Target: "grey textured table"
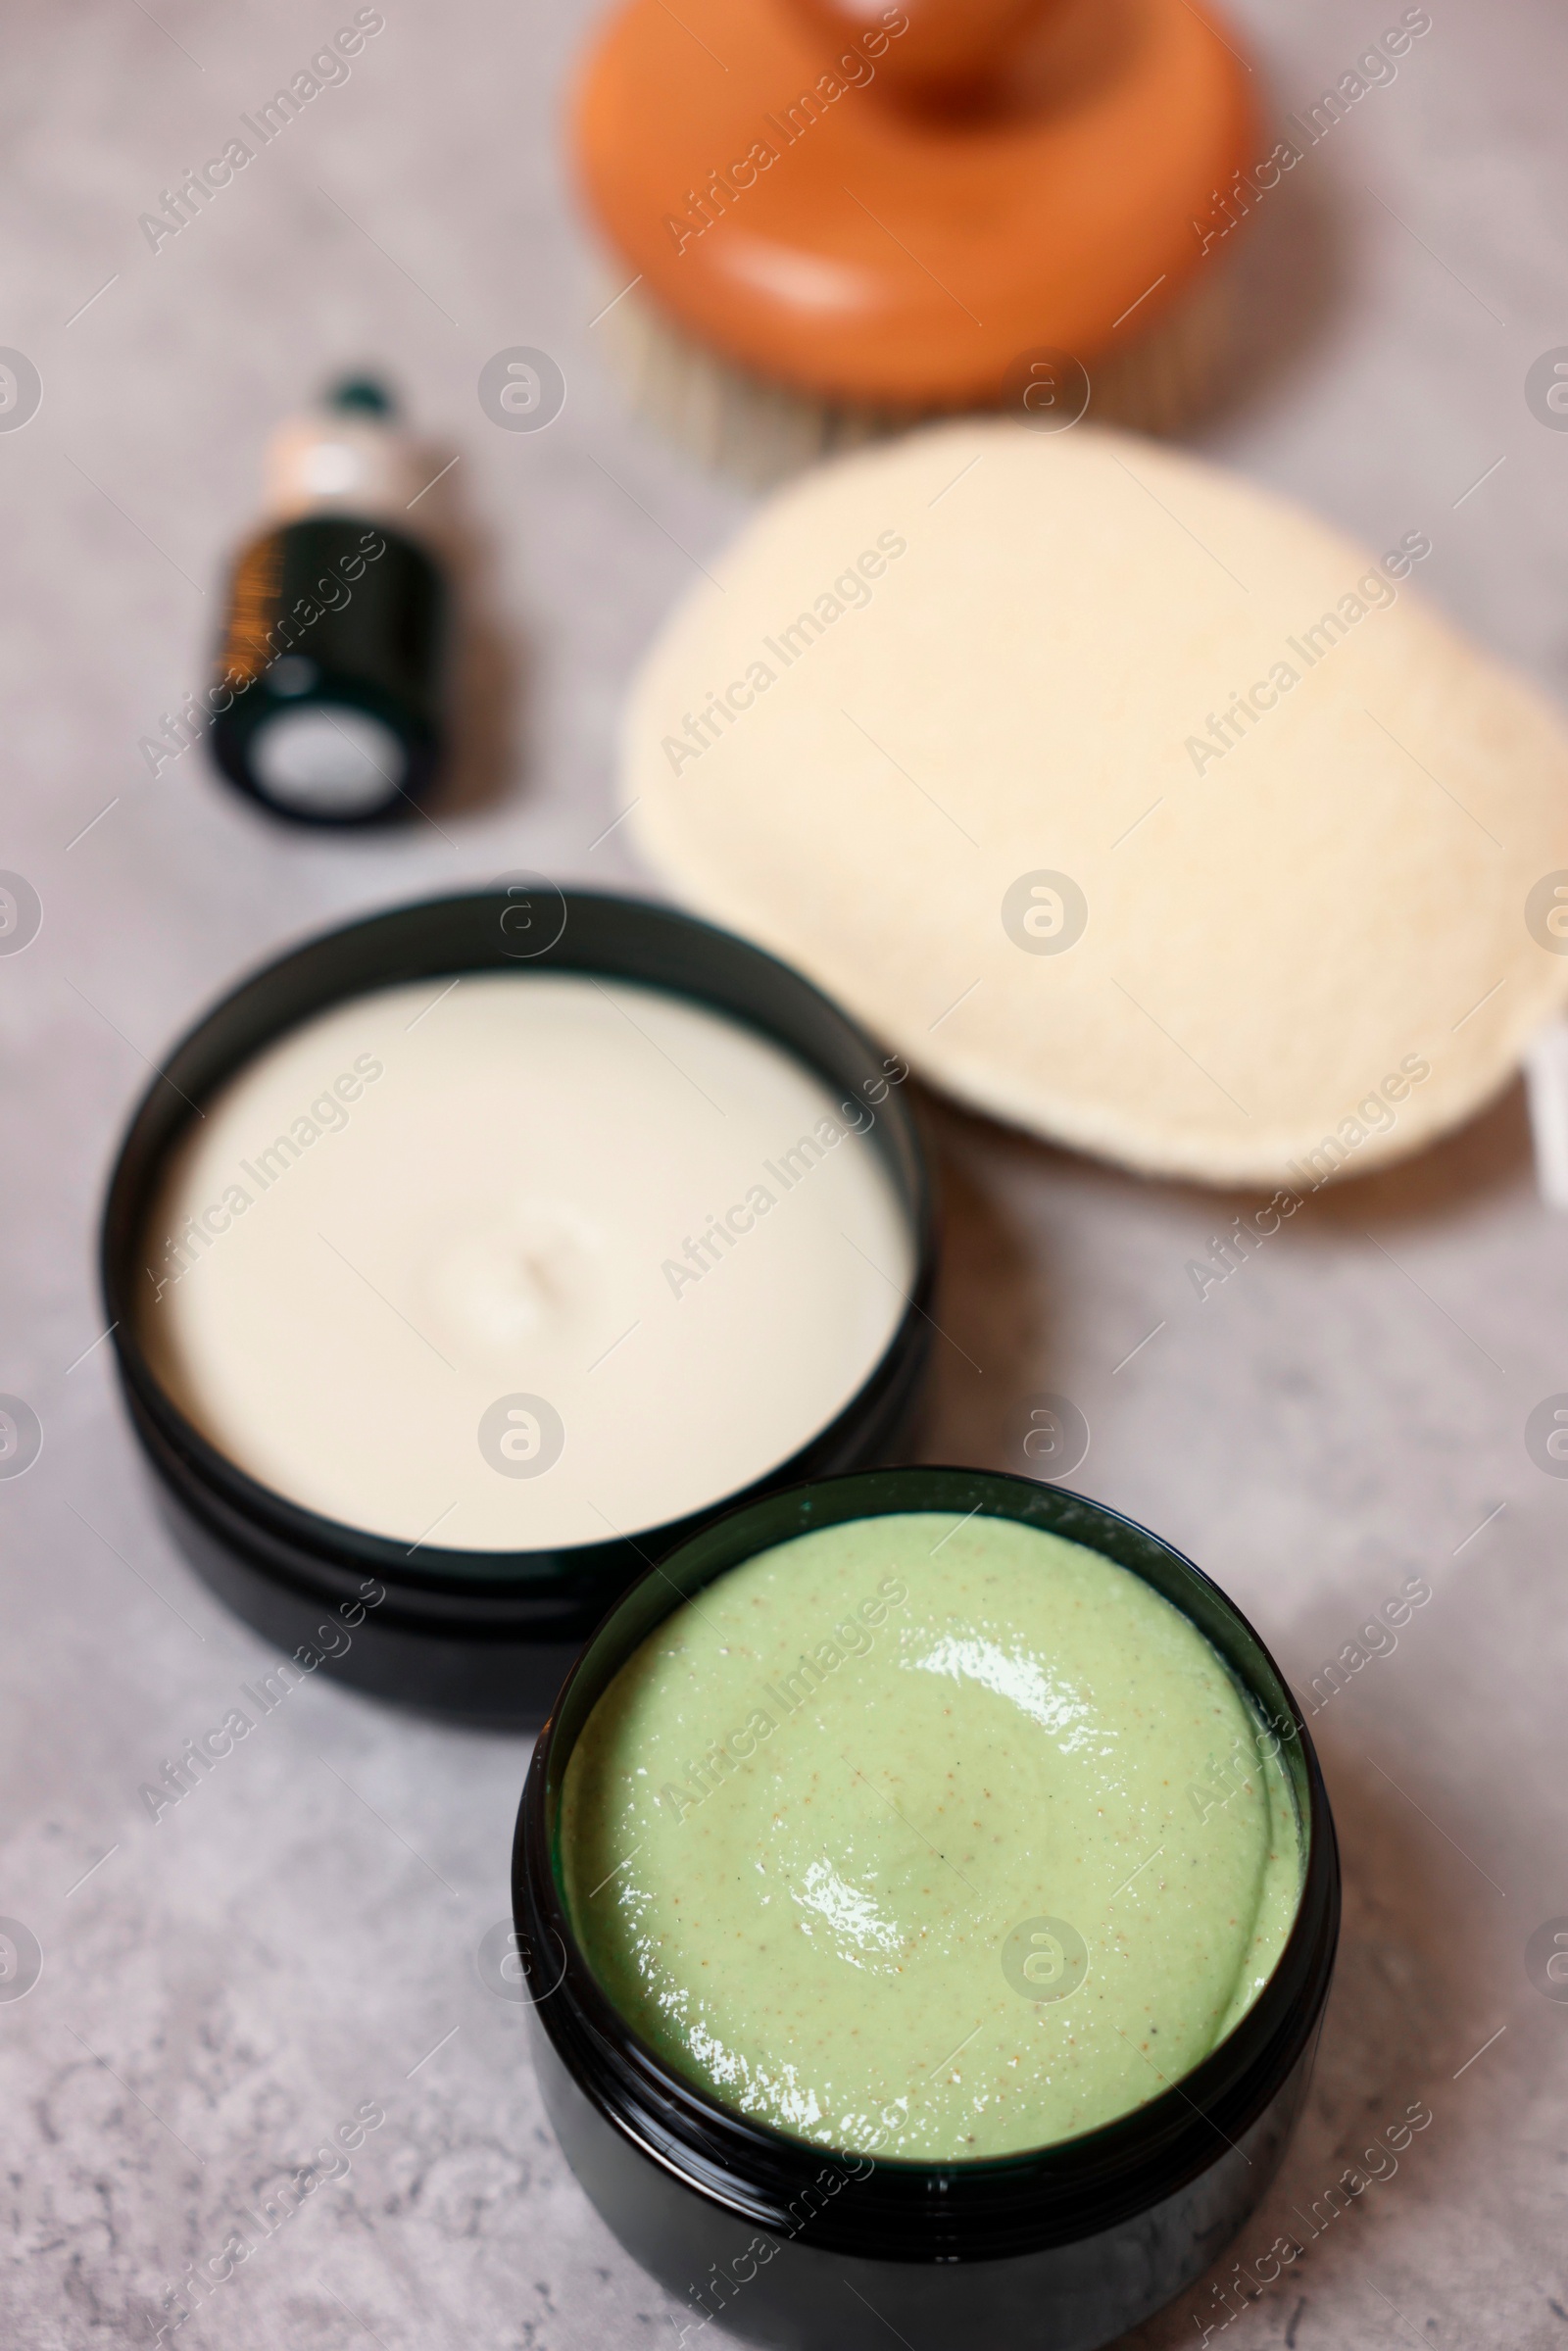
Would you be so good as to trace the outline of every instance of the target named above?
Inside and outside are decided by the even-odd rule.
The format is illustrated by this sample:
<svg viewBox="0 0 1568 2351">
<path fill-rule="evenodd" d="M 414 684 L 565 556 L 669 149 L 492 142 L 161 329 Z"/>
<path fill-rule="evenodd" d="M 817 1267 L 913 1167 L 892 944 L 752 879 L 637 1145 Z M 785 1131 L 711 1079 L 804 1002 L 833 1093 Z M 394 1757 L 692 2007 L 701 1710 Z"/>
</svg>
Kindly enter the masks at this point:
<svg viewBox="0 0 1568 2351">
<path fill-rule="evenodd" d="M 567 197 L 556 118 L 581 12 L 387 0 L 385 31 L 194 222 L 153 252 L 137 217 L 317 50 L 347 7 L 84 4 L 7 12 L 0 337 L 41 371 L 42 410 L 0 441 L 5 702 L 1 865 L 28 875 L 45 906 L 38 940 L 0 966 L 4 1299 L 0 1387 L 31 1401 L 46 1435 L 36 1466 L 0 1487 L 5 1687 L 1 1909 L 39 1939 L 43 1974 L 25 1999 L 0 2001 L 5 2223 L 0 2338 L 30 2351 L 151 2341 L 171 2288 L 366 2102 L 386 2118 L 180 2330 L 190 2346 L 568 2347 L 674 2340 L 670 2304 L 619 2253 L 574 2185 L 539 2114 L 516 2009 L 480 1983 L 474 1949 L 506 1908 L 506 1861 L 526 1743 L 412 1723 L 319 1681 L 298 1690 L 180 1806 L 152 1823 L 136 1789 L 270 1662 L 189 1575 L 157 1526 L 111 1382 L 90 1259 L 103 1172 L 124 1111 L 170 1037 L 242 967 L 332 917 L 520 865 L 645 889 L 610 824 L 614 715 L 638 648 L 744 510 L 629 417 L 596 349 L 593 262 Z M 932 1455 L 1003 1463 L 1029 1392 L 1068 1392 L 1094 1430 L 1080 1484 L 1184 1543 L 1251 1612 L 1300 1686 L 1411 1573 L 1434 1596 L 1316 1717 L 1348 1864 L 1347 1933 L 1309 2119 L 1240 2257 L 1292 2230 L 1306 2249 L 1230 2329 L 1237 2344 L 1544 2346 L 1567 2341 L 1568 2014 L 1528 1980 L 1526 1939 L 1568 1907 L 1564 1485 L 1539 1474 L 1522 1444 L 1530 1407 L 1568 1383 L 1568 1229 L 1537 1204 L 1519 1094 L 1408 1168 L 1319 1195 L 1251 1264 L 1200 1303 L 1183 1267 L 1244 1202 L 1137 1181 L 941 1112 L 952 1211 Z M 1255 359 L 1207 445 L 1377 543 L 1416 526 L 1435 541 L 1424 586 L 1478 635 L 1560 689 L 1568 651 L 1562 503 L 1568 446 L 1525 406 L 1528 364 L 1568 337 L 1568 165 L 1559 133 L 1568 28 L 1544 0 L 1490 8 L 1432 0 L 1433 29 L 1266 203 L 1250 271 Z M 136 745 L 205 673 L 220 562 L 254 516 L 263 434 L 335 367 L 386 361 L 453 471 L 480 611 L 466 781 L 437 819 L 368 843 L 269 828 L 215 786 L 197 750 L 151 778 Z M 1249 14 L 1281 112 L 1310 100 L 1398 9 L 1252 0 Z M 500 433 L 476 405 L 479 367 L 516 342 L 557 354 L 570 396 L 548 432 Z M 1311 2235 L 1313 2203 L 1383 2127 L 1420 2100 L 1433 2118 L 1387 2176 Z M 1206 2282 L 1137 2339 L 1175 2346 L 1223 2318 Z"/>
</svg>

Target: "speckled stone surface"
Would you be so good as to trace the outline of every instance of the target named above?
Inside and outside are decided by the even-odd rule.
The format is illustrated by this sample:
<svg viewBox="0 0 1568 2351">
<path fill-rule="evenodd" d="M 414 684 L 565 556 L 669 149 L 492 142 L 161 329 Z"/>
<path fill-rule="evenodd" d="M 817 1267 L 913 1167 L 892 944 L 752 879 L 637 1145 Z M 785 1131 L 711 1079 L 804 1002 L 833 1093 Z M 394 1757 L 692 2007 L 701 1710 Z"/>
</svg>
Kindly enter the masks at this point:
<svg viewBox="0 0 1568 2351">
<path fill-rule="evenodd" d="M 0 442 L 4 713 L 0 861 L 39 892 L 42 932 L 0 965 L 1 1385 L 39 1414 L 43 1453 L 0 1492 L 4 1763 L 0 1911 L 38 1939 L 43 1973 L 24 1998 L 0 1997 L 0 2340 L 27 2351 L 150 2343 L 178 2278 L 247 2225 L 257 2247 L 178 2332 L 191 2347 L 500 2351 L 674 2343 L 676 2308 L 622 2256 L 573 2184 L 539 2112 L 516 2008 L 485 1988 L 475 1948 L 506 1909 L 507 1854 L 527 1743 L 410 1722 L 318 1680 L 294 1692 L 180 1804 L 152 1822 L 136 1791 L 270 1662 L 183 1567 L 155 1518 L 111 1381 L 91 1267 L 97 1200 L 121 1121 L 164 1046 L 241 968 L 338 915 L 523 865 L 572 880 L 647 887 L 610 832 L 613 723 L 631 663 L 698 561 L 712 563 L 745 505 L 628 417 L 589 323 L 604 298 L 569 198 L 556 124 L 581 10 L 387 4 L 385 31 L 198 219 L 153 253 L 137 218 L 317 50 L 340 18 L 300 1 L 11 10 L 0 35 L 0 340 L 39 369 L 43 408 Z M 1537 1204 L 1519 1094 L 1408 1168 L 1321 1195 L 1201 1302 L 1185 1266 L 1253 1202 L 1138 1182 L 939 1110 L 952 1222 L 930 1454 L 1014 1466 L 1030 1396 L 1066 1393 L 1093 1430 L 1079 1484 L 1188 1547 L 1250 1610 L 1301 1688 L 1412 1573 L 1434 1596 L 1315 1718 L 1345 1844 L 1348 1928 L 1309 2117 L 1240 2258 L 1293 2230 L 1305 2249 L 1226 2330 L 1238 2346 L 1568 2343 L 1568 2008 L 1532 1984 L 1526 1942 L 1568 1909 L 1568 1491 L 1525 1451 L 1526 1416 L 1568 1384 L 1568 1226 Z M 1568 685 L 1568 441 L 1526 407 L 1528 367 L 1568 338 L 1567 165 L 1559 128 L 1568 30 L 1544 0 L 1494 10 L 1432 0 L 1433 29 L 1266 201 L 1250 266 L 1250 360 L 1203 444 L 1371 540 L 1428 530 L 1427 594 L 1558 692 Z M 217 789 L 195 750 L 152 779 L 136 746 L 204 675 L 220 562 L 254 514 L 262 435 L 329 370 L 387 363 L 445 464 L 480 617 L 464 780 L 431 821 L 366 843 L 270 828 Z M 1278 111 L 1311 100 L 1399 10 L 1249 0 Z M 569 396 L 547 432 L 500 432 L 474 395 L 483 363 L 517 343 L 556 354 Z M 364 2106 L 385 2118 L 270 2236 L 243 2220 Z M 1311 2234 L 1313 2203 L 1415 2101 L 1433 2116 L 1387 2176 Z M 1225 2316 L 1206 2281 L 1136 2338 L 1151 2351 L 1199 2339 Z"/>
</svg>

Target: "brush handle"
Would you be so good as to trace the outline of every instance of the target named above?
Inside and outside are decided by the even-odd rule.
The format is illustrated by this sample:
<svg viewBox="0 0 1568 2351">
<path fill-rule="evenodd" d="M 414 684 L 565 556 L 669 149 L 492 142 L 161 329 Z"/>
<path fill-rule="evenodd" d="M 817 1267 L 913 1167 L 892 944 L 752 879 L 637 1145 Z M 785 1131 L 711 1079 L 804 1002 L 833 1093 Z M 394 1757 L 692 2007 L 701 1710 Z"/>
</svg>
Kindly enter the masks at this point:
<svg viewBox="0 0 1568 2351">
<path fill-rule="evenodd" d="M 925 109 L 959 112 L 981 104 L 1004 75 L 1017 48 L 1044 21 L 1060 12 L 1064 0 L 897 0 L 897 10 L 906 21 L 906 29 L 893 36 L 875 60 L 877 73 L 889 94 Z M 887 30 L 888 0 L 789 0 L 790 8 L 840 42 L 858 39 L 867 32 Z"/>
</svg>

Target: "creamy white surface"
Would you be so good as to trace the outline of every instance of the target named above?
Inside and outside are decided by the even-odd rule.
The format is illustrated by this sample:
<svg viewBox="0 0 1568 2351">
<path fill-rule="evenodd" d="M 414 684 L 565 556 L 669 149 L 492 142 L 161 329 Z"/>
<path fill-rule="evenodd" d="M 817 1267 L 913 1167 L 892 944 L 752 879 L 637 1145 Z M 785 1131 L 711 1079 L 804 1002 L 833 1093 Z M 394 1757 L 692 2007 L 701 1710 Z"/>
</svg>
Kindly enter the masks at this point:
<svg viewBox="0 0 1568 2351">
<path fill-rule="evenodd" d="M 869 1130 L 874 1105 L 839 1098 L 793 1057 L 736 1022 L 662 992 L 577 975 L 517 972 L 422 981 L 351 1000 L 290 1033 L 228 1081 L 172 1160 L 147 1235 L 143 1334 L 162 1381 L 212 1443 L 263 1483 L 325 1515 L 411 1543 L 496 1550 L 590 1542 L 655 1525 L 730 1494 L 794 1452 L 832 1418 L 863 1381 L 895 1329 L 912 1274 L 910 1239 Z M 499 1397 L 519 1393 L 547 1398 L 564 1425 L 564 1449 L 544 1475 L 499 1475 L 479 1447 L 479 1420 Z M 684 1253 L 718 1215 L 742 1229 L 755 1186 L 773 1199 L 696 1277 Z M 172 1252 L 191 1218 L 206 1218 L 211 1240 Z"/>
</svg>

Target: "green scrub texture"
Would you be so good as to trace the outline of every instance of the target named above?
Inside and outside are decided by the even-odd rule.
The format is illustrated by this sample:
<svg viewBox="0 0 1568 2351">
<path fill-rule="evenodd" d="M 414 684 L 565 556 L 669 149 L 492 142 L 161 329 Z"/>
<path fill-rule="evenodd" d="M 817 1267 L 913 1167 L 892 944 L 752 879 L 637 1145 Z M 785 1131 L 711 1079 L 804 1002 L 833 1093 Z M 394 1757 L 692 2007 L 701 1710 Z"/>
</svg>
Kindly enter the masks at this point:
<svg viewBox="0 0 1568 2351">
<path fill-rule="evenodd" d="M 678 1609 L 630 1658 L 596 1705 L 566 1768 L 559 1856 L 570 1916 L 591 1967 L 618 2011 L 668 2064 L 736 2111 L 826 2148 L 947 2163 L 1037 2148 L 1103 2125 L 1177 2083 L 1244 2015 L 1276 1964 L 1297 1912 L 1302 1868 L 1300 1828 L 1278 1750 L 1195 1625 L 1135 1575 L 1086 1547 L 1004 1518 L 921 1513 L 866 1518 L 803 1536 L 731 1570 Z"/>
</svg>

